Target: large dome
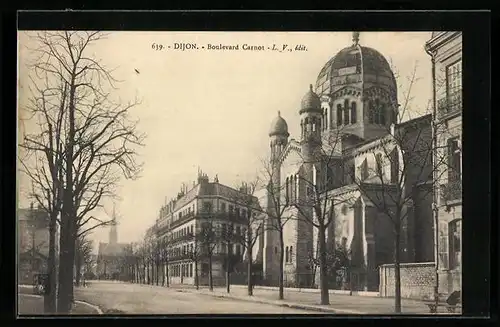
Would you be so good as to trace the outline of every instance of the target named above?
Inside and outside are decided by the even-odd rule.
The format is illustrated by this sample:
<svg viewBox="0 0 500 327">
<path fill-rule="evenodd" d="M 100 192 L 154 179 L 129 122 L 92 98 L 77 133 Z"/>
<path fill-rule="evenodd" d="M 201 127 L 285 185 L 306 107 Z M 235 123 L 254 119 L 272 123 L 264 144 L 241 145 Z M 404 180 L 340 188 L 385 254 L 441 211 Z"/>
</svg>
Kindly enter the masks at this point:
<svg viewBox="0 0 500 327">
<path fill-rule="evenodd" d="M 288 126 L 286 122 L 281 116 L 279 110 L 278 112 L 278 116 L 272 121 L 271 126 L 269 133 L 269 136 L 278 135 L 283 135 L 288 137 L 289 135 L 288 130 Z"/>
<path fill-rule="evenodd" d="M 351 46 L 345 48 L 340 51 L 326 63 L 319 73 L 316 84 L 316 93 L 319 95 L 329 95 L 348 84 L 352 84 L 362 82 L 370 82 L 387 86 L 396 91 L 396 82 L 393 73 L 389 64 L 383 55 L 373 48 L 361 46 L 356 43 Z"/>
</svg>

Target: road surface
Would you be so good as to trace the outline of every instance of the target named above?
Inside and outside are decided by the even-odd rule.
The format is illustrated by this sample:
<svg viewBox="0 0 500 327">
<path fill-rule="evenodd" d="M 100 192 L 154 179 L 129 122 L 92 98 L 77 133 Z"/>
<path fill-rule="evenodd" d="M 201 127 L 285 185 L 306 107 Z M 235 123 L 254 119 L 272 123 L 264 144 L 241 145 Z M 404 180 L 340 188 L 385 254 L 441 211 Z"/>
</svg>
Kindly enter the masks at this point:
<svg viewBox="0 0 500 327">
<path fill-rule="evenodd" d="M 155 286 L 124 283 L 99 281 L 90 283 L 88 287 L 75 289 L 75 299 L 88 302 L 98 306 L 105 312 L 109 310 L 118 310 L 128 314 L 318 314 L 318 312 L 295 309 L 266 304 L 256 303 L 236 300 L 186 292 L 179 289 L 171 289 Z"/>
</svg>

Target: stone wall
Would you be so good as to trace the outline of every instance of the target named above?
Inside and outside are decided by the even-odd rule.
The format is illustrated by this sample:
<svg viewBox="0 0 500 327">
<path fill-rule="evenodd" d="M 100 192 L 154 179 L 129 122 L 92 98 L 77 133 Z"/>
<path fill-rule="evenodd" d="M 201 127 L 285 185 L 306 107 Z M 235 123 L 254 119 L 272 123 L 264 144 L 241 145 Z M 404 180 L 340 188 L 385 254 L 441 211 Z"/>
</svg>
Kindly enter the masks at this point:
<svg viewBox="0 0 500 327">
<path fill-rule="evenodd" d="M 434 262 L 427 262 L 425 263 L 409 263 L 401 264 L 401 298 L 407 298 L 420 299 L 433 298 L 436 274 Z M 381 297 L 393 297 L 395 294 L 395 289 L 394 264 L 387 264 L 379 266 L 379 275 L 380 279 L 379 288 L 379 293 Z"/>
</svg>

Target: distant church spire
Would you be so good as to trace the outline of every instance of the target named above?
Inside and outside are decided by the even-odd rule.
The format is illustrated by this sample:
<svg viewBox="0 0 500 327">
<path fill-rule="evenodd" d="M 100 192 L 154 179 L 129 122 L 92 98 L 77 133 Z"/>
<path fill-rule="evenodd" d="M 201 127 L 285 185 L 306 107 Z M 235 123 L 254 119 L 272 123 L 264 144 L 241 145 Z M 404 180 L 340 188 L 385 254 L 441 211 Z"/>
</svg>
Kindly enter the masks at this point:
<svg viewBox="0 0 500 327">
<path fill-rule="evenodd" d="M 109 243 L 112 244 L 117 244 L 117 226 L 116 213 L 115 204 L 113 204 L 113 209 L 112 218 L 110 226 Z"/>
<path fill-rule="evenodd" d="M 360 32 L 353 32 L 352 35 L 352 40 L 354 45 L 357 46 L 359 42 Z"/>
</svg>

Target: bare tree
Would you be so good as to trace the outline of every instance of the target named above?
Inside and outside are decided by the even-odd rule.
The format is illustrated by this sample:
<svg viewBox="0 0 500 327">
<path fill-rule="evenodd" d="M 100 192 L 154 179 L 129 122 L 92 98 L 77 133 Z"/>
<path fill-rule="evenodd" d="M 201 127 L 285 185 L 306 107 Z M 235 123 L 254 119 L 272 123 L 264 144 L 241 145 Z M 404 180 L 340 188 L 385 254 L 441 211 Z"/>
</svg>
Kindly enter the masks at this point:
<svg viewBox="0 0 500 327">
<path fill-rule="evenodd" d="M 56 290 L 57 286 L 55 248 L 57 226 L 62 207 L 63 179 L 64 141 L 65 128 L 64 123 L 64 110 L 66 106 L 67 89 L 62 81 L 53 84 L 47 79 L 38 85 L 32 82 L 30 103 L 22 110 L 25 115 L 24 119 L 36 119 L 38 124 L 41 128 L 37 132 L 24 135 L 20 144 L 19 158 L 20 172 L 29 178 L 31 182 L 31 190 L 29 197 L 37 202 L 49 216 L 49 252 L 48 259 L 49 291 L 44 300 L 44 306 L 45 312 L 52 313 L 56 312 Z"/>
<path fill-rule="evenodd" d="M 287 222 L 295 217 L 288 199 L 285 194 L 285 187 L 280 181 L 279 170 L 275 169 L 276 162 L 270 159 L 268 160 L 263 160 L 263 169 L 262 173 L 264 177 L 262 179 L 266 184 L 268 203 L 268 208 L 266 208 L 267 219 L 264 224 L 264 230 L 277 233 L 279 244 L 279 274 L 278 278 L 279 292 L 279 299 L 284 300 L 284 229 Z"/>
<path fill-rule="evenodd" d="M 301 155 L 303 162 L 303 172 L 296 174 L 299 185 L 303 185 L 306 189 L 305 196 L 299 197 L 295 188 L 296 181 L 292 179 L 291 185 L 286 187 L 285 193 L 286 201 L 298 210 L 297 218 L 305 221 L 317 230 L 318 247 L 317 252 L 317 262 L 320 278 L 319 284 L 321 297 L 321 304 L 329 305 L 329 298 L 328 257 L 333 255 L 335 250 L 335 234 L 332 230 L 335 224 L 335 207 L 347 203 L 351 203 L 353 199 L 349 192 L 344 193 L 337 191 L 350 181 L 343 180 L 344 168 L 341 147 L 343 128 L 338 128 L 333 132 L 320 137 L 319 132 L 306 135 L 311 150 Z"/>
<path fill-rule="evenodd" d="M 153 261 L 155 269 L 155 283 L 157 287 L 159 284 L 160 272 L 162 264 L 162 251 L 161 244 L 159 239 L 155 239 L 153 242 Z"/>
<path fill-rule="evenodd" d="M 261 183 L 257 177 L 256 180 L 250 183 L 244 183 L 240 188 L 241 192 L 237 193 L 231 200 L 241 208 L 245 209 L 246 216 L 244 220 L 245 231 L 240 235 L 234 234 L 233 239 L 235 243 L 242 245 L 246 252 L 247 268 L 247 279 L 248 295 L 253 296 L 253 287 L 255 282 L 253 279 L 253 249 L 259 237 L 262 237 L 263 227 L 263 220 L 262 218 L 263 210 L 260 206 L 258 200 L 255 196 L 255 193 Z"/>
<path fill-rule="evenodd" d="M 197 234 L 193 235 L 193 241 L 192 246 L 190 246 L 188 253 L 189 258 L 193 261 L 194 265 L 194 276 L 195 286 L 198 291 L 199 287 L 199 263 L 200 261 L 203 257 L 203 242 L 200 242 L 200 239 L 196 236 L 202 236 L 197 233 Z"/>
<path fill-rule="evenodd" d="M 137 255 L 137 268 L 138 282 L 142 284 L 146 283 L 146 279 L 147 273 L 146 275 L 147 267 L 147 250 L 145 242 L 141 242 L 138 246 L 136 251 Z"/>
<path fill-rule="evenodd" d="M 92 240 L 88 239 L 85 233 L 77 238 L 76 242 L 75 263 L 75 270 L 76 274 L 75 279 L 76 286 L 80 286 L 82 268 L 86 267 L 86 264 L 91 260 L 93 249 L 93 244 Z"/>
<path fill-rule="evenodd" d="M 231 278 L 233 254 L 232 248 L 234 241 L 235 243 L 234 236 L 234 225 L 230 217 L 228 225 L 222 224 L 220 232 L 219 239 L 222 245 L 226 246 L 226 255 L 224 261 L 225 270 L 226 274 L 226 289 L 227 293 L 230 293 Z"/>
<path fill-rule="evenodd" d="M 170 257 L 171 235 L 171 231 L 159 236 L 160 258 L 160 263 L 162 267 L 161 269 L 162 273 L 162 286 L 166 286 L 169 287 L 170 285 L 169 267 Z"/>
<path fill-rule="evenodd" d="M 213 256 L 216 248 L 220 241 L 219 231 L 217 231 L 213 223 L 213 219 L 214 215 L 211 209 L 205 212 L 204 218 L 202 218 L 201 229 L 197 232 L 195 237 L 201 252 L 202 256 L 208 260 L 208 278 L 209 290 L 213 292 Z"/>
<path fill-rule="evenodd" d="M 105 36 L 100 32 L 38 32 L 33 38 L 37 47 L 32 50 L 37 57 L 32 65 L 32 70 L 38 79 L 32 78 L 33 85 L 52 83 L 59 87 L 52 86 L 60 91 L 52 107 L 58 108 L 54 117 L 56 122 L 60 120 L 60 130 L 59 141 L 51 151 L 58 150 L 62 155 L 58 162 L 59 166 L 51 170 L 51 177 L 58 174 L 57 168 L 62 168 L 62 178 L 58 176 L 56 185 L 46 189 L 58 189 L 58 199 L 63 188 L 61 224 L 58 312 L 69 313 L 73 289 L 71 267 L 74 261 L 74 250 L 78 227 L 86 224 L 85 216 L 100 205 L 102 197 L 114 195 L 114 188 L 122 175 L 128 178 L 135 178 L 140 170 L 140 166 L 135 160 L 135 152 L 130 145 L 142 145 L 144 136 L 136 132 L 136 122 L 129 121 L 128 111 L 139 103 L 135 101 L 124 105 L 111 97 L 117 81 L 113 78 L 111 70 L 89 54 L 92 45 Z M 48 149 L 45 135 L 54 128 L 51 121 L 40 125 L 40 132 L 24 137 L 25 149 L 46 153 Z M 46 164 L 50 165 L 57 162 L 56 157 Z M 38 90 L 45 89 L 37 86 Z"/>
<path fill-rule="evenodd" d="M 377 149 L 371 152 L 373 165 L 368 165 L 367 158 L 363 164 L 359 167 L 357 172 L 351 172 L 352 179 L 363 196 L 368 199 L 378 212 L 379 216 L 385 217 L 392 227 L 395 273 L 395 313 L 401 313 L 401 280 L 400 265 L 402 260 L 410 260 L 414 254 L 406 252 L 408 248 L 414 248 L 407 233 L 411 227 L 412 208 L 417 205 L 430 207 L 432 202 L 431 198 L 434 188 L 434 182 L 439 179 L 437 168 L 446 163 L 446 156 L 432 158 L 435 150 L 433 119 L 430 114 L 405 122 L 403 117 L 410 117 L 410 106 L 412 98 L 412 90 L 417 80 L 417 66 L 415 66 L 411 76 L 407 78 L 408 83 L 404 95 L 403 104 L 399 106 L 399 114 L 393 124 L 387 127 L 387 135 L 378 140 Z M 383 112 L 382 107 L 374 109 L 372 119 L 379 120 L 384 117 L 377 113 Z M 403 244 L 404 246 L 403 259 L 401 251 Z M 378 120 L 378 124 L 385 123 Z M 378 220 L 377 224 L 384 223 Z"/>
</svg>

